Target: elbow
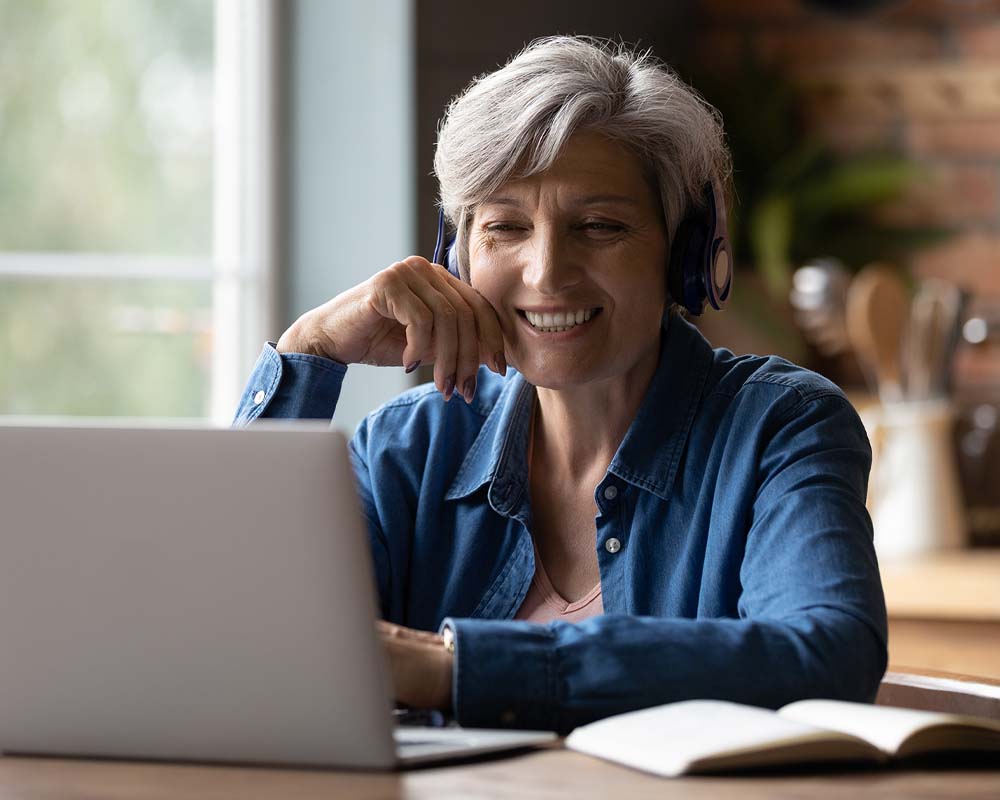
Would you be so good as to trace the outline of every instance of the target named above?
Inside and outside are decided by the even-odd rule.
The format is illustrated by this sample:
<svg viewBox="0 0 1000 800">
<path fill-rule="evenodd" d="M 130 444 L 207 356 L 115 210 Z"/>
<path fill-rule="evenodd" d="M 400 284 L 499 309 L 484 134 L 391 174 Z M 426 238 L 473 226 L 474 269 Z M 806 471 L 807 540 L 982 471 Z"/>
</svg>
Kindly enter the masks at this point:
<svg viewBox="0 0 1000 800">
<path fill-rule="evenodd" d="M 874 701 L 887 666 L 887 638 L 884 626 L 879 631 L 867 622 L 845 613 L 829 610 L 834 617 L 826 616 L 798 632 L 807 654 L 803 661 L 805 685 L 800 696 L 870 703 Z"/>
</svg>

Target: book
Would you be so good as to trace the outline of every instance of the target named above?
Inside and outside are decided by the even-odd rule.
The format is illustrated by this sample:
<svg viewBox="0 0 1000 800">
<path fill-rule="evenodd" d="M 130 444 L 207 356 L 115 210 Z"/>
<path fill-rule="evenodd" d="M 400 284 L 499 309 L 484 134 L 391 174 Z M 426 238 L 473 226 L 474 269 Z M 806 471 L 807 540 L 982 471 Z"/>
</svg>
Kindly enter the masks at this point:
<svg viewBox="0 0 1000 800">
<path fill-rule="evenodd" d="M 689 700 L 621 714 L 578 727 L 566 738 L 565 745 L 570 749 L 663 776 L 809 763 L 848 761 L 882 763 L 895 759 L 957 751 L 1000 752 L 1000 720 L 831 700 L 802 700 L 784 706 L 777 711 L 718 700 Z"/>
</svg>

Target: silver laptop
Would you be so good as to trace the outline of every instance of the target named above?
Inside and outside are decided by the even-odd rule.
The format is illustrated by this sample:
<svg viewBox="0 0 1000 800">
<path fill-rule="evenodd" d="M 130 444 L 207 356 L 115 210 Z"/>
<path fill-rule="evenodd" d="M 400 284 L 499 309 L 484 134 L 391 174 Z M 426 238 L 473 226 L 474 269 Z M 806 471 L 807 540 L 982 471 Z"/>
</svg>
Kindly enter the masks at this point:
<svg viewBox="0 0 1000 800">
<path fill-rule="evenodd" d="M 0 424 L 0 747 L 4 752 L 372 768 L 378 769 L 535 745 L 554 739 L 553 733 L 395 726 L 390 685 L 374 626 L 377 606 L 368 545 L 343 435 L 322 425 L 291 423 L 238 429 L 110 427 L 105 423 L 72 426 Z"/>
</svg>

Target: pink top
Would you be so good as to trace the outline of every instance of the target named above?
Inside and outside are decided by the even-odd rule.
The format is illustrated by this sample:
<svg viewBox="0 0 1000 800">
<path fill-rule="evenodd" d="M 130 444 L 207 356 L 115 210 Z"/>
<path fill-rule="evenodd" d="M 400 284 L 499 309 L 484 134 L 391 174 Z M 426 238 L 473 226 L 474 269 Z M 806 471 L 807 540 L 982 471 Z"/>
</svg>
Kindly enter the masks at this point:
<svg viewBox="0 0 1000 800">
<path fill-rule="evenodd" d="M 554 588 L 543 566 L 536 546 L 535 551 L 535 573 L 527 594 L 514 619 L 540 623 L 545 623 L 555 620 L 562 620 L 570 622 L 578 622 L 590 617 L 603 614 L 601 587 L 600 582 L 583 597 L 572 603 L 567 602 Z"/>
<path fill-rule="evenodd" d="M 514 619 L 540 623 L 545 623 L 555 620 L 578 622 L 590 617 L 603 614 L 603 608 L 600 582 L 579 600 L 571 603 L 564 599 L 554 588 L 543 566 L 537 547 L 534 547 L 535 571 L 532 582 L 522 604 L 515 615 Z M 528 454 L 528 472 L 530 477 L 534 432 L 534 412 L 530 423 Z"/>
</svg>

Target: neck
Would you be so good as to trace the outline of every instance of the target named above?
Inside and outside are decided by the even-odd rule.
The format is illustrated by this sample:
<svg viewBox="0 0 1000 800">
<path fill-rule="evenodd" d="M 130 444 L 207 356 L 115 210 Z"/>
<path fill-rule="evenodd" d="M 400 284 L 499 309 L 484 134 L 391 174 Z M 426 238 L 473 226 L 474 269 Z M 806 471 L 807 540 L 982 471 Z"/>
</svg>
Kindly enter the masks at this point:
<svg viewBox="0 0 1000 800">
<path fill-rule="evenodd" d="M 581 481 L 605 473 L 633 421 L 655 372 L 659 359 L 659 342 L 656 347 L 629 372 L 607 380 L 561 389 L 537 388 L 537 403 L 533 451 L 533 466 L 539 466 L 547 473 L 572 481 Z"/>
</svg>

